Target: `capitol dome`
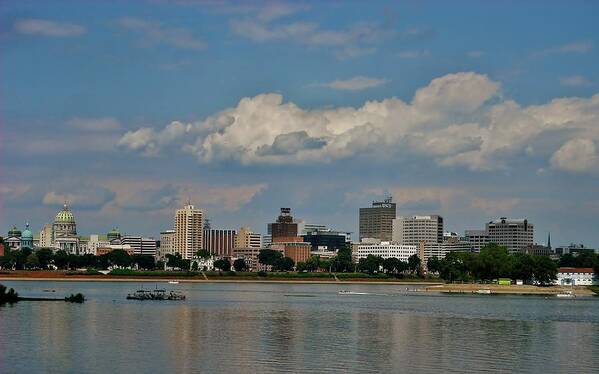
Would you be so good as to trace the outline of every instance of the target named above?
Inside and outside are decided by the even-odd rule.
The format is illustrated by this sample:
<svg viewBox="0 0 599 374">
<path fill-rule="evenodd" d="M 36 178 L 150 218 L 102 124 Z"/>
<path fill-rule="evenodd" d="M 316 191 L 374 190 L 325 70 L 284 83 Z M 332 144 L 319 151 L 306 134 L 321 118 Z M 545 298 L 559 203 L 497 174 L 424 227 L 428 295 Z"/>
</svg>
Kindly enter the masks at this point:
<svg viewBox="0 0 599 374">
<path fill-rule="evenodd" d="M 73 214 L 69 209 L 67 204 L 64 204 L 63 209 L 56 215 L 55 219 L 55 223 L 74 223 L 75 219 Z"/>
<path fill-rule="evenodd" d="M 21 240 L 33 240 L 33 235 L 31 231 L 29 229 L 29 223 L 26 224 L 26 229 L 22 232 L 21 236 Z"/>
</svg>

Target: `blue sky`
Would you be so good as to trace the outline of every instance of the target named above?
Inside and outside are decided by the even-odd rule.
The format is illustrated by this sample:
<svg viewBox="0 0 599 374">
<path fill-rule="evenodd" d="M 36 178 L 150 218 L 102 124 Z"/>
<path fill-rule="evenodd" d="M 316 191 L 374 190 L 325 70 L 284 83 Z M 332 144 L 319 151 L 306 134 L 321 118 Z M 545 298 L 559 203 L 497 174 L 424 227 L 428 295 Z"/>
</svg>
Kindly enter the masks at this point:
<svg viewBox="0 0 599 374">
<path fill-rule="evenodd" d="M 298 218 L 357 232 L 357 208 L 391 193 L 399 205 L 398 214 L 442 214 L 449 230 L 473 229 L 498 216 L 528 217 L 536 226 L 536 239 L 543 243 L 550 230 L 555 244 L 578 242 L 599 246 L 596 221 L 599 214 L 599 125 L 598 10 L 596 2 L 359 2 L 240 2 L 155 0 L 146 2 L 39 1 L 1 2 L 0 7 L 1 230 L 30 221 L 35 231 L 51 219 L 65 198 L 71 201 L 82 233 L 103 233 L 115 226 L 126 232 L 155 235 L 172 224 L 173 210 L 188 199 L 204 209 L 216 227 L 235 228 L 244 223 L 262 232 L 281 206 L 291 206 Z"/>
</svg>

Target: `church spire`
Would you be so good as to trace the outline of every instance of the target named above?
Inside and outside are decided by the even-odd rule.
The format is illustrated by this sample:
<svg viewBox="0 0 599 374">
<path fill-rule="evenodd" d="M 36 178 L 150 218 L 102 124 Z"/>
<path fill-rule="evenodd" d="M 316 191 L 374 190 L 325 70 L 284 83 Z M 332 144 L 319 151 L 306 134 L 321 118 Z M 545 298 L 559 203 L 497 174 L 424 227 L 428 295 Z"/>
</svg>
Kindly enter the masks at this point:
<svg viewBox="0 0 599 374">
<path fill-rule="evenodd" d="M 548 234 L 547 246 L 550 250 L 551 248 L 551 238 L 550 231 Z"/>
</svg>

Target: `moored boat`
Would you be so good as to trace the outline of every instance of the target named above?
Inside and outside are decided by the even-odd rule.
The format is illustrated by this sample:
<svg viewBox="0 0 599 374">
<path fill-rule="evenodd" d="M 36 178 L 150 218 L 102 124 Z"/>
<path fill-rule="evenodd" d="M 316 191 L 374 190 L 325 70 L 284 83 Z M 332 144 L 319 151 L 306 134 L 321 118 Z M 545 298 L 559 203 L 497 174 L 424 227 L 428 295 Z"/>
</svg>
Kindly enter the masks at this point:
<svg viewBox="0 0 599 374">
<path fill-rule="evenodd" d="M 178 292 L 172 291 L 167 292 L 167 290 L 157 289 L 155 290 L 138 290 L 133 293 L 127 295 L 126 299 L 131 300 L 158 300 L 162 301 L 167 300 L 185 300 L 186 296 Z"/>
</svg>

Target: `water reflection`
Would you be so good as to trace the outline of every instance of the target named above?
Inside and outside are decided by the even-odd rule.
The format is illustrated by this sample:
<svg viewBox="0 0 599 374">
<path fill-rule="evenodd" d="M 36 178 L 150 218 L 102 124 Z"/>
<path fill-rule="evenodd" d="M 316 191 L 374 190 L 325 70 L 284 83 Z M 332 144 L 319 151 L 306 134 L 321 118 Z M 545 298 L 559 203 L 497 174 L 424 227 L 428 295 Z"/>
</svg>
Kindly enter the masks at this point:
<svg viewBox="0 0 599 374">
<path fill-rule="evenodd" d="M 114 371 L 151 372 L 294 372 L 469 372 L 492 371 L 560 372 L 567 371 L 590 372 L 599 366 L 599 299 L 589 299 L 566 303 L 540 298 L 412 295 L 400 295 L 389 286 L 355 286 L 358 290 L 387 295 L 339 296 L 336 286 L 282 285 L 215 285 L 203 284 L 181 285 L 189 299 L 185 302 L 150 303 L 124 300 L 127 291 L 135 287 L 129 284 L 68 283 L 56 285 L 58 297 L 76 290 L 87 294 L 89 301 L 80 306 L 59 302 L 29 303 L 25 302 L 0 308 L 0 372 L 79 372 L 102 373 Z M 24 287 L 17 281 L 10 286 L 35 295 L 49 285 L 31 282 Z"/>
</svg>

